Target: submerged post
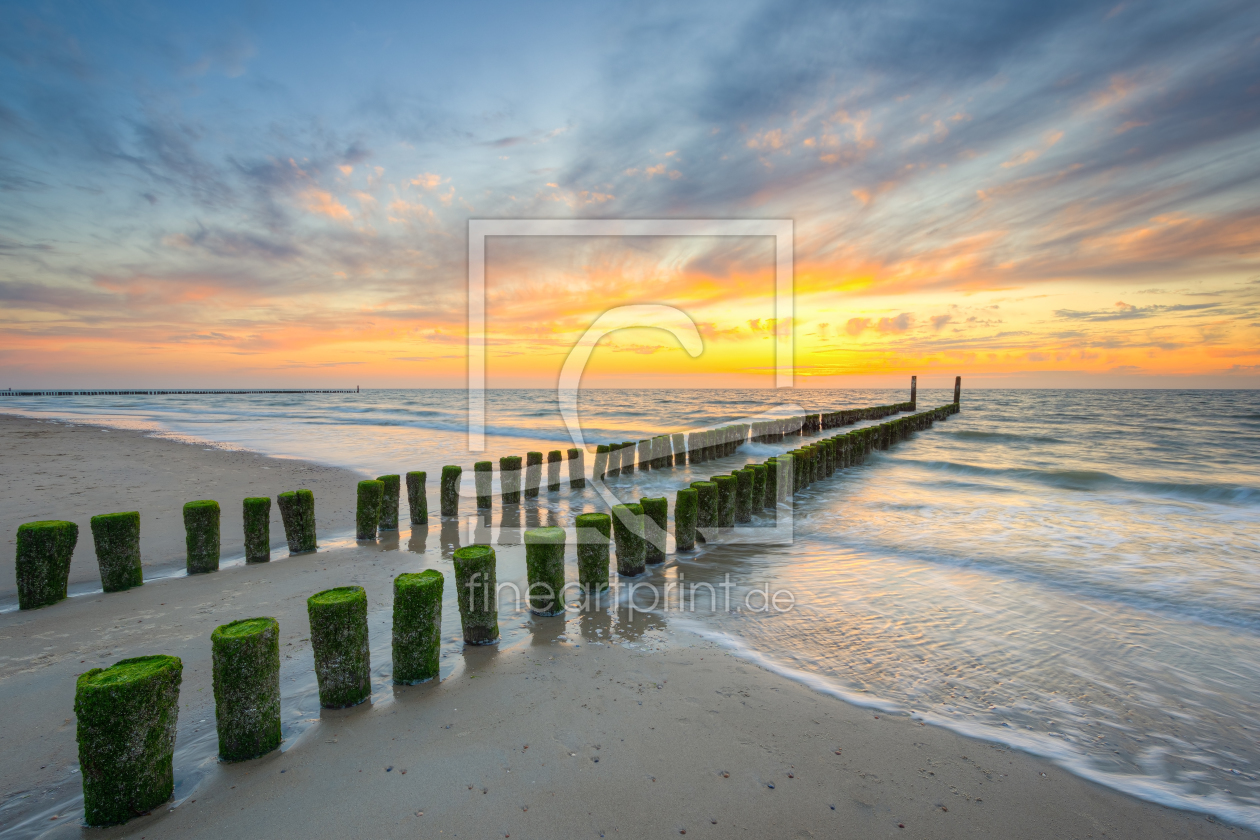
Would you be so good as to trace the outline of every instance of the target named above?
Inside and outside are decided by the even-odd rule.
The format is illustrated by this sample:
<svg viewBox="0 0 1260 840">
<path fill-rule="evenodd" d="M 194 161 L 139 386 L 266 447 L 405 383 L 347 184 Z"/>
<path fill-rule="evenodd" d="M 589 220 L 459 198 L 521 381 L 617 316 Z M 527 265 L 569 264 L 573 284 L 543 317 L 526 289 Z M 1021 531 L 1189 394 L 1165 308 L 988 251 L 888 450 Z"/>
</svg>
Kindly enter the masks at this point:
<svg viewBox="0 0 1260 840">
<path fill-rule="evenodd" d="M 565 582 L 564 558 L 566 538 L 565 529 L 557 527 L 543 527 L 526 531 L 524 535 L 528 586 L 527 597 L 532 613 L 542 616 L 552 616 L 562 614 L 565 608 L 562 596 Z"/>
<path fill-rule="evenodd" d="M 212 634 L 212 673 L 219 755 L 225 761 L 240 761 L 255 758 L 277 748 L 282 741 L 281 724 L 279 630 L 276 618 L 261 617 L 236 621 L 217 627 Z"/>
<path fill-rule="evenodd" d="M 426 471 L 411 471 L 406 474 L 406 481 L 409 505 L 410 521 L 412 525 L 427 525 L 428 509 L 427 502 L 426 479 Z"/>
<path fill-rule="evenodd" d="M 378 476 L 377 480 L 382 482 L 382 496 L 380 506 L 378 527 L 379 531 L 397 531 L 399 523 L 400 475 L 395 474 Z"/>
<path fill-rule="evenodd" d="M 280 510 L 290 552 L 294 554 L 312 551 L 317 549 L 313 492 L 308 489 L 283 492 L 277 496 L 277 504 Z"/>
<path fill-rule="evenodd" d="M 321 706 L 328 708 L 340 708 L 357 705 L 368 699 L 371 693 L 370 657 L 367 620 L 367 600 L 365 590 L 359 586 L 345 586 L 324 591 L 307 598 L 308 616 Z"/>
<path fill-rule="evenodd" d="M 85 820 L 91 826 L 118 825 L 151 810 L 170 799 L 173 792 L 173 752 L 177 723 L 179 691 L 182 678 L 182 663 L 178 657 L 157 655 L 125 659 L 106 669 L 93 668 L 78 677 L 74 705 L 77 722 L 77 737 L 84 798 Z"/>
<path fill-rule="evenodd" d="M 186 532 L 186 567 L 189 574 L 218 571 L 220 556 L 220 509 L 218 503 L 212 500 L 199 500 L 184 504 L 183 515 Z"/>
<path fill-rule="evenodd" d="M 499 638 L 497 599 L 496 557 L 493 547 L 486 545 L 472 545 L 456 549 L 453 554 L 453 561 L 456 577 L 456 589 L 465 644 L 478 645 L 494 644 Z"/>
<path fill-rule="evenodd" d="M 68 575 L 78 535 L 78 524 L 68 521 L 41 521 L 21 524 L 17 531 L 16 572 L 19 606 L 22 610 L 40 608 L 67 598 Z"/>
<path fill-rule="evenodd" d="M 271 497 L 250 497 L 243 500 L 244 542 L 246 563 L 270 562 L 270 534 L 269 530 L 271 505 Z"/>
<path fill-rule="evenodd" d="M 393 681 L 397 684 L 416 684 L 436 677 L 439 673 L 442 597 L 444 577 L 438 570 L 428 569 L 418 573 L 399 574 L 394 580 L 392 647 Z"/>
<path fill-rule="evenodd" d="M 356 540 L 376 540 L 381 505 L 384 489 L 384 483 L 378 480 L 364 480 L 359 482 L 357 487 Z"/>
<path fill-rule="evenodd" d="M 442 517 L 452 518 L 458 516 L 459 486 L 462 471 L 462 467 L 449 465 L 442 468 L 440 483 L 440 513 Z"/>
<path fill-rule="evenodd" d="M 655 498 L 641 498 L 639 502 L 644 514 L 645 562 L 651 564 L 664 563 L 666 558 L 665 550 L 666 546 L 668 519 L 668 503 L 665 496 Z"/>
</svg>

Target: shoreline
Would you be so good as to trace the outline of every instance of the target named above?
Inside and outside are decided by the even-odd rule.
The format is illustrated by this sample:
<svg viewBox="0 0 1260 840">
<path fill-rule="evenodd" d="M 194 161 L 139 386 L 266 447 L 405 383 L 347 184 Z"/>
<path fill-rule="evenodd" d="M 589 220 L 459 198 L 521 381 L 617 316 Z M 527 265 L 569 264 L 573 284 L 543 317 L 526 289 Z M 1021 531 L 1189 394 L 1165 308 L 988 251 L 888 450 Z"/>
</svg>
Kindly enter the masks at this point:
<svg viewBox="0 0 1260 840">
<path fill-rule="evenodd" d="M 389 684 L 389 584 L 394 574 L 430 566 L 444 572 L 453 598 L 449 553 L 435 516 L 423 538 L 335 546 L 266 564 L 225 567 L 219 573 L 158 580 L 128 592 L 77 597 L 40 610 L 0 614 L 0 693 L 13 713 L 0 739 L 7 757 L 0 772 L 0 821 L 10 826 L 19 814 L 42 816 L 38 831 L 0 830 L 1 836 L 70 836 L 83 830 L 39 809 L 78 793 L 72 707 L 74 676 L 92 666 L 146 653 L 170 653 L 184 658 L 174 803 L 100 836 L 218 837 L 227 832 L 289 836 L 361 831 L 366 823 L 387 836 L 464 832 L 477 836 L 595 836 L 601 831 L 638 836 L 658 831 L 730 837 L 732 827 L 758 835 L 842 833 L 912 837 L 1256 836 L 1201 815 L 1146 802 L 1073 775 L 1051 761 L 916 720 L 838 700 L 648 614 L 614 610 L 544 619 L 510 611 L 501 614 L 504 642 L 487 650 L 462 647 L 450 598 L 445 599 L 442 681 L 409 688 Z M 196 749 L 214 729 L 209 674 L 209 632 L 219 624 L 258 613 L 281 619 L 286 741 L 281 752 L 238 765 L 224 765 Z M 347 582 L 369 589 L 374 701 L 356 709 L 322 712 L 310 703 L 310 652 L 305 614 L 305 596 Z M 221 483 L 225 488 L 283 460 L 193 447 L 132 432 L 129 457 L 163 461 L 172 445 L 195 450 L 185 468 L 236 473 Z M 0 514 L 7 517 L 29 471 L 15 470 L 0 493 Z M 498 546 L 502 581 L 524 568 L 520 546 Z M 320 515 L 326 522 L 352 521 L 354 473 L 347 486 L 347 511 Z M 61 442 L 87 430 L 46 423 Z"/>
</svg>

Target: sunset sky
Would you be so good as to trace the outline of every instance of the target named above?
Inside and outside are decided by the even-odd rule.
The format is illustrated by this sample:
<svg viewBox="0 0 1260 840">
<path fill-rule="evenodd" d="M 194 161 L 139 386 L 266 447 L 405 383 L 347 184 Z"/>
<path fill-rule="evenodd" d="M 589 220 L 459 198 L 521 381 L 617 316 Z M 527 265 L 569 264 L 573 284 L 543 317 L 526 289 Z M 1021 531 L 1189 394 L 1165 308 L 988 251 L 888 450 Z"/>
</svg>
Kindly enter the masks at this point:
<svg viewBox="0 0 1260 840">
<path fill-rule="evenodd" d="M 467 220 L 501 218 L 785 218 L 794 221 L 796 384 L 803 387 L 902 384 L 910 374 L 941 388 L 957 373 L 978 387 L 1260 386 L 1260 3 L 1247 2 L 996 3 L 989 2 L 724 3 L 198 4 L 4 3 L 0 66 L 0 386 L 457 387 L 465 383 Z M 601 342 L 583 380 L 586 385 L 771 386 L 775 337 L 772 239 L 491 239 L 487 250 L 488 370 L 491 386 L 552 386 L 570 346 L 604 309 L 622 304 L 669 303 L 694 318 L 706 348 L 694 359 L 661 330 L 622 330 Z"/>
</svg>

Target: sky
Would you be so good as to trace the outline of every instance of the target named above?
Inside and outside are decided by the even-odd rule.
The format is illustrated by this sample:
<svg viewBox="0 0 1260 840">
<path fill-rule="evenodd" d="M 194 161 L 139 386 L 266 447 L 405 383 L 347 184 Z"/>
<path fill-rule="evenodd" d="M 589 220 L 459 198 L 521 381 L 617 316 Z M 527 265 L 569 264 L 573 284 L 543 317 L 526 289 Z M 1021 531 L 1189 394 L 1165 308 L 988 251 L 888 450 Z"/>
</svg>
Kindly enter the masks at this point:
<svg viewBox="0 0 1260 840">
<path fill-rule="evenodd" d="M 976 387 L 1260 387 L 1260 4 L 1249 2 L 724 2 L 716 3 L 0 3 L 0 387 L 461 387 L 466 383 L 469 219 L 785 219 L 793 222 L 794 318 L 787 324 L 774 310 L 776 242 L 768 237 L 490 237 L 486 249 L 486 370 L 491 387 L 552 387 L 571 348 L 604 310 L 644 303 L 675 306 L 696 324 L 704 350 L 694 358 L 671 333 L 649 327 L 617 330 L 600 341 L 581 380 L 586 387 L 772 387 L 776 344 L 791 347 L 797 387 L 901 386 L 911 374 L 925 387 L 947 387 L 957 374 Z"/>
</svg>

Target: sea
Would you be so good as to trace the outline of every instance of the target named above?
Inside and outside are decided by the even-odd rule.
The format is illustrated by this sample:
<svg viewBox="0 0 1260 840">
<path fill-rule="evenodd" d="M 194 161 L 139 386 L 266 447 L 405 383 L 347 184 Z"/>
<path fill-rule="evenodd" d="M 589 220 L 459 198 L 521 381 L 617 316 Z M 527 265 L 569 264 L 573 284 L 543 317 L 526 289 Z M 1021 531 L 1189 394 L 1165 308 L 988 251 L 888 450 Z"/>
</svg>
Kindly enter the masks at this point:
<svg viewBox="0 0 1260 840">
<path fill-rule="evenodd" d="M 647 574 L 650 582 L 721 587 L 729 597 L 681 599 L 614 604 L 602 620 L 572 620 L 564 640 L 574 644 L 659 644 L 673 635 L 698 634 L 772 670 L 849 702 L 904 715 L 1048 758 L 1075 774 L 1155 803 L 1203 812 L 1260 831 L 1260 392 L 1244 390 L 1011 390 L 963 390 L 961 412 L 801 491 L 788 509 L 760 514 L 741 533 L 669 557 Z M 469 451 L 468 396 L 461 390 L 379 390 L 356 393 L 2 398 L 0 411 L 78 423 L 97 423 L 212 445 L 341 466 L 368 476 L 425 469 L 434 525 L 411 534 L 405 518 L 395 545 L 442 561 L 456 543 L 519 543 L 523 527 L 569 524 L 583 510 L 605 510 L 610 497 L 595 487 L 565 489 L 479 516 L 473 511 L 472 462 L 573 446 L 556 393 L 538 390 L 486 391 L 484 450 Z M 575 395 L 584 444 L 631 440 L 771 417 L 903 402 L 908 390 L 609 390 Z M 663 495 L 672 503 L 676 489 L 798 447 L 819 435 L 746 445 L 727 458 L 618 477 L 603 488 L 620 501 Z M 464 467 L 463 522 L 437 525 L 437 475 L 446 463 Z M 321 523 L 321 543 L 352 538 L 353 523 Z M 919 410 L 952 402 L 952 390 L 920 390 Z"/>
</svg>

